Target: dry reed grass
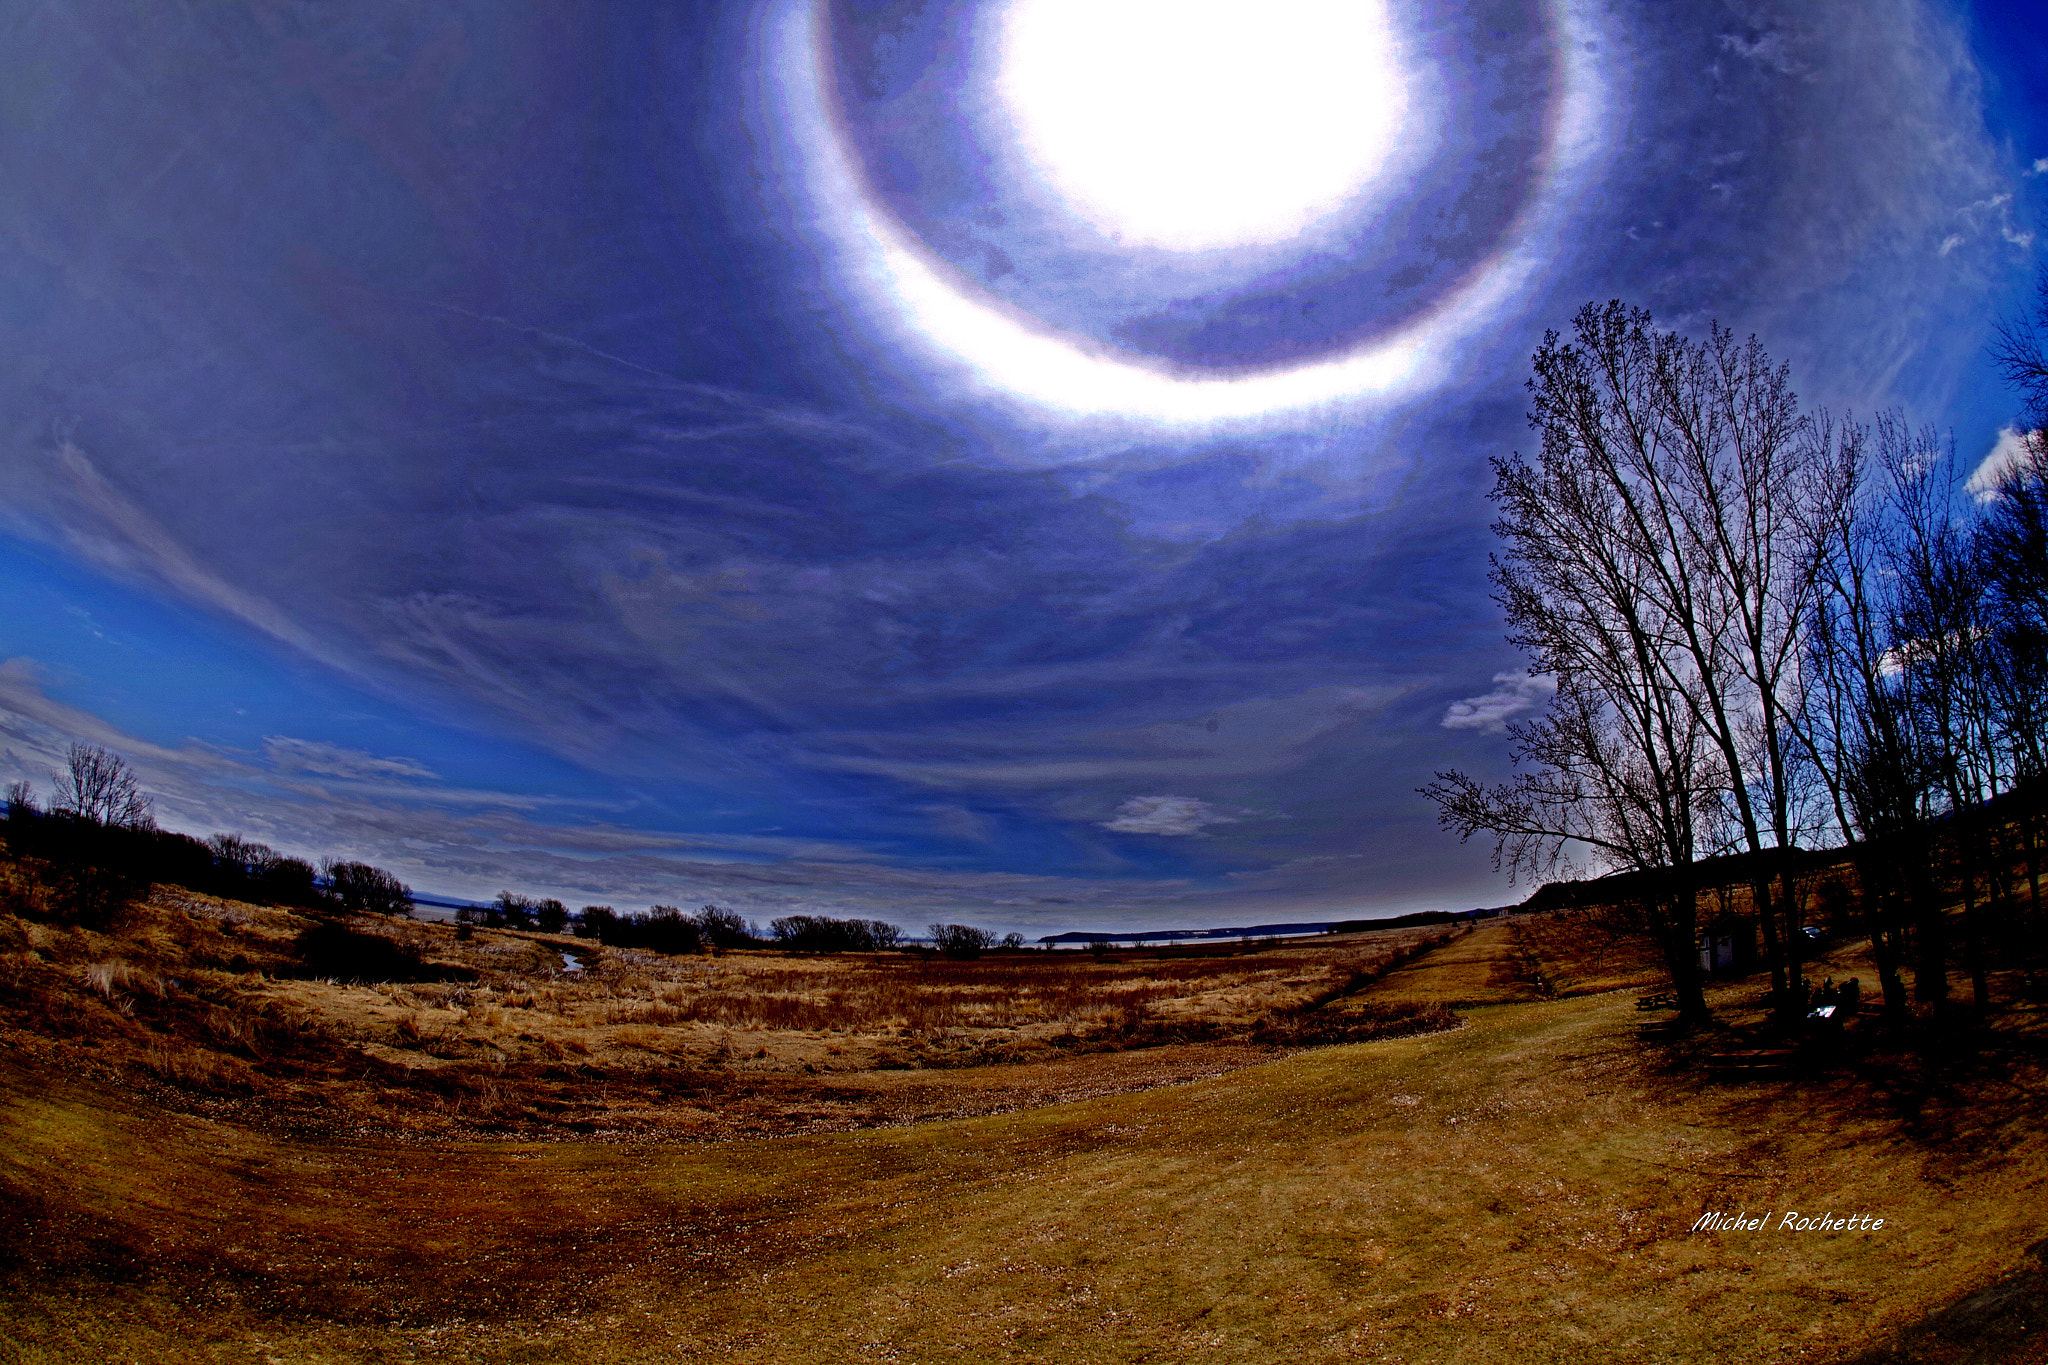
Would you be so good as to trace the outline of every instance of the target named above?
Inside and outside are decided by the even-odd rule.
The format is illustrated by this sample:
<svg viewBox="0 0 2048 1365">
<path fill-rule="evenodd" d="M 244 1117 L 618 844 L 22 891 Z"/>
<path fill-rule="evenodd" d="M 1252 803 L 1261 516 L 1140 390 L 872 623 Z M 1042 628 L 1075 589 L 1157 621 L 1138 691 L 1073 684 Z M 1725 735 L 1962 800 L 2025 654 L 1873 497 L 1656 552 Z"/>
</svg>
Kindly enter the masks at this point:
<svg viewBox="0 0 2048 1365">
<path fill-rule="evenodd" d="M 1316 1360 L 1711 1360 L 1846 1354 L 2013 1268 L 2040 1227 L 2042 1015 L 2019 1006 L 1953 1054 L 1890 1056 L 1866 1039 L 1805 1080 L 1715 1086 L 1635 1041 L 1629 999 L 1588 993 L 1640 970 L 1620 946 L 1589 940 L 1567 915 L 1492 923 L 1402 966 L 1426 934 L 1307 941 L 1241 952 L 996 957 L 965 965 L 898 956 L 665 958 L 488 931 L 460 944 L 441 925 L 372 926 L 474 980 L 363 987 L 295 977 L 288 949 L 303 922 L 284 912 L 157 900 L 108 934 L 0 914 L 0 1246 L 0 1352 L 25 1360 L 403 1359 L 638 1361 L 656 1359 Z M 1899 1239 L 1742 1242 L 1684 1233 L 1699 1212 L 1743 1200 L 1886 1211 Z M 1480 986 L 1525 1003 L 1474 1010 L 1471 1027 L 1245 1068 L 1302 1043 L 1441 1025 L 1441 1004 Z M 1757 1013 L 1754 983 L 1723 982 L 1712 1001 L 1736 1029 Z M 1867 970 L 1855 944 L 1837 944 L 1817 966 L 1839 976 Z M 620 1147 L 618 1137 L 688 1132 L 732 1141 Z M 1276 1046 L 1170 1044 L 1209 1033 Z M 481 1134 L 557 1141 L 447 1141 Z M 563 973 L 565 947 L 592 968 Z M 1019 1066 L 943 1069 L 1002 1057 Z"/>
<path fill-rule="evenodd" d="M 28 1074 L 0 1056 L 1 1230 L 28 1251 L 0 1281 L 0 1314 L 20 1359 L 189 1361 L 462 1359 L 486 1365 L 562 1360 L 614 1365 L 683 1358 L 794 1365 L 851 1360 L 1069 1361 L 1099 1365 L 1135 1360 L 1564 1362 L 1845 1360 L 1994 1282 L 2002 1313 L 2042 1303 L 2025 1248 L 2041 1235 L 2040 1019 L 2006 1021 L 2007 1050 L 1927 1084 L 1882 1091 L 1854 1084 L 1701 1085 L 1627 1045 L 1636 1017 L 1626 995 L 1588 995 L 1478 1010 L 1470 1028 L 1363 1049 L 1312 1052 L 1182 1086 L 942 1123 L 688 1146 L 594 1142 L 418 1144 L 281 1132 L 171 1114 L 126 1094 Z M 1743 1206 L 1881 1213 L 1880 1234 L 1692 1234 L 1702 1211 Z M 452 1123 L 490 1124 L 521 1103 L 508 1069 L 451 1076 L 433 1101 Z M 2026 1339 L 1977 1336 L 1882 1360 L 2030 1360 Z M 1716 1008 L 1739 1013 L 1748 986 L 1716 985 Z"/>
<path fill-rule="evenodd" d="M 961 963 L 908 953 L 792 957 L 766 951 L 677 958 L 540 935 L 481 930 L 465 941 L 438 923 L 356 923 L 452 979 L 357 985 L 310 977 L 292 955 L 308 921 L 293 912 L 163 890 L 104 932 L 0 915 L 0 1036 L 110 1079 L 148 1079 L 204 1098 L 241 1095 L 251 1112 L 292 1113 L 292 1123 L 420 1132 L 455 1123 L 514 1131 L 690 1128 L 816 1121 L 811 1095 L 821 1086 L 869 1085 L 890 1075 L 1184 1044 L 1291 1046 L 1445 1026 L 1452 1020 L 1417 1008 L 1397 1017 L 1302 1018 L 1356 991 L 1433 936 L 1418 930 L 1248 948 L 1050 954 L 1028 951 Z M 834 1121 L 894 1121 L 906 1092 L 884 1088 Z M 586 965 L 567 972 L 565 951 Z"/>
</svg>

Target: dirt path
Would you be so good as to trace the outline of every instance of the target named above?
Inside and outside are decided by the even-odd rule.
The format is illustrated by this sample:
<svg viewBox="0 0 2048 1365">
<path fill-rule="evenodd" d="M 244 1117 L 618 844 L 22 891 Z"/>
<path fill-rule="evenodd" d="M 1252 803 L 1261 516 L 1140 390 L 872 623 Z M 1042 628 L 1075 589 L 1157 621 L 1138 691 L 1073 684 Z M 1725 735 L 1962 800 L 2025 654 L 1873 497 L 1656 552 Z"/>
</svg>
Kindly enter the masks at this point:
<svg viewBox="0 0 2048 1365">
<path fill-rule="evenodd" d="M 1434 950 L 1393 972 L 1363 993 L 1367 998 L 1387 1002 L 1440 1002 L 1454 1009 L 1462 1005 L 1510 1003 L 1541 999 L 1533 987 L 1521 979 L 1512 930 L 1507 923 L 1496 921 L 1483 924 L 1450 944 Z"/>
</svg>

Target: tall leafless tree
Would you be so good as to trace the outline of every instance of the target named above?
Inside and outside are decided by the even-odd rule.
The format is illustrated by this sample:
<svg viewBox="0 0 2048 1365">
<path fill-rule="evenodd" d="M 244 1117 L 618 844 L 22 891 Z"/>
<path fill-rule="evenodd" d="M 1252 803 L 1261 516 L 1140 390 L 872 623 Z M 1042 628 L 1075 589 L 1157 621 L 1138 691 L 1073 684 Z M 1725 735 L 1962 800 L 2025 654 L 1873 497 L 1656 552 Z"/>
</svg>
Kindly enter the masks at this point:
<svg viewBox="0 0 2048 1365">
<path fill-rule="evenodd" d="M 1503 859 L 1529 869 L 1579 843 L 1613 866 L 1653 872 L 1665 903 L 1654 915 L 1685 1011 L 1703 1014 L 1693 947 L 1694 861 L 1708 852 L 1750 852 L 1752 890 L 1781 1002 L 1799 998 L 1796 956 L 1787 950 L 1794 902 L 1765 855 L 1792 847 L 1805 822 L 1791 718 L 1798 713 L 1803 644 L 1815 602 L 1815 568 L 1828 529 L 1842 516 L 1850 467 L 1834 444 L 1814 441 L 1786 377 L 1757 344 L 1714 326 L 1702 342 L 1656 330 L 1648 313 L 1616 302 L 1579 311 L 1569 344 L 1551 332 L 1534 358 L 1531 423 L 1543 438 L 1540 458 L 1496 461 L 1497 533 L 1507 545 L 1493 573 L 1511 637 L 1559 687 L 1550 719 L 1515 729 L 1516 760 L 1541 769 L 1491 792 L 1453 772 L 1424 790 L 1461 834 L 1492 830 Z"/>
<path fill-rule="evenodd" d="M 1647 417 L 1630 427 L 1643 432 L 1640 465 L 1650 515 L 1647 533 L 1661 538 L 1659 585 L 1683 663 L 1682 693 L 1721 753 L 1728 777 L 1718 846 L 1750 852 L 1752 894 L 1771 957 L 1774 987 L 1788 1000 L 1800 996 L 1796 955 L 1783 950 L 1797 926 L 1783 872 L 1774 882 L 1764 852 L 1792 849 L 1796 835 L 1795 783 L 1786 722 L 1797 677 L 1799 646 L 1810 610 L 1816 530 L 1829 522 L 1838 473 L 1817 456 L 1782 366 L 1774 366 L 1754 338 L 1742 344 L 1718 326 L 1699 344 L 1648 333 L 1648 315 L 1611 306 L 1602 337 L 1603 353 L 1654 353 Z"/>
<path fill-rule="evenodd" d="M 153 825 L 149 798 L 142 792 L 133 770 L 120 756 L 97 746 L 76 742 L 69 746 L 65 768 L 52 774 L 56 785 L 55 810 L 107 826 L 150 829 Z"/>
<path fill-rule="evenodd" d="M 1926 481 L 1942 453 L 1930 432 L 1912 432 L 1897 414 L 1884 414 L 1873 426 L 1821 416 L 1809 427 L 1813 441 L 1831 450 L 1849 491 L 1843 512 L 1820 528 L 1814 573 L 1817 590 L 1805 640 L 1800 706 L 1791 719 L 1791 732 L 1825 793 L 1837 836 L 1851 850 L 1886 1007 L 1896 1016 L 1908 1009 L 1902 970 L 1917 939 L 1916 993 L 1927 999 L 1944 994 L 1942 943 L 1945 929 L 1932 872 L 1931 820 L 1941 802 L 1944 757 L 1938 738 L 1926 727 L 1928 676 L 1912 671 L 1925 652 L 1912 638 L 1928 610 L 1918 599 L 1928 577 L 1913 570 L 1917 545 L 1928 539 L 1907 529 L 1934 508 Z"/>
</svg>

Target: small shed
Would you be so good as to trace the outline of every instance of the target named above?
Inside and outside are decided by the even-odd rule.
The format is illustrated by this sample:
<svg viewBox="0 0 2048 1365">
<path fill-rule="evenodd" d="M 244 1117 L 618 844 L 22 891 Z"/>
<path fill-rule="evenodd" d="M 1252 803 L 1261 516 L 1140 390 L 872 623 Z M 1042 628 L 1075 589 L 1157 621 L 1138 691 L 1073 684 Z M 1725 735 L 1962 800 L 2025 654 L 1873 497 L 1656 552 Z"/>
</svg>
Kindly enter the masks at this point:
<svg viewBox="0 0 2048 1365">
<path fill-rule="evenodd" d="M 1698 938 L 1699 963 L 1701 971 L 1711 974 L 1749 969 L 1757 959 L 1754 922 L 1746 918 L 1732 915 L 1715 918 L 1703 929 Z"/>
</svg>

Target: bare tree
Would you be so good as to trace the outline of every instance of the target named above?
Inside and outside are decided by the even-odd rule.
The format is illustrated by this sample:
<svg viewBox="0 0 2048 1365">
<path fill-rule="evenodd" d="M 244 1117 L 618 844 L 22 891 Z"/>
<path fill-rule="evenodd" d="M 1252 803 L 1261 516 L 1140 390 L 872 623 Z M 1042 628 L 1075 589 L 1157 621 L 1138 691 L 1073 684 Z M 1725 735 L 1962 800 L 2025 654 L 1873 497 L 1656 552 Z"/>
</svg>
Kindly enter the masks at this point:
<svg viewBox="0 0 2048 1365">
<path fill-rule="evenodd" d="M 748 948 L 760 940 L 756 926 L 747 921 L 735 910 L 707 904 L 692 918 L 704 940 L 716 949 Z"/>
<path fill-rule="evenodd" d="M 144 829 L 153 827 L 150 800 L 141 791 L 133 770 L 118 755 L 97 746 L 74 742 L 68 750 L 66 768 L 53 774 L 56 785 L 54 809 L 101 825 Z"/>
<path fill-rule="evenodd" d="M 281 856 L 268 845 L 249 839 L 236 833 L 216 833 L 204 841 L 218 864 L 235 869 L 251 879 L 260 878 L 266 870 L 275 864 Z"/>
<path fill-rule="evenodd" d="M 2032 316 L 2008 320 L 1999 326 L 1993 356 L 2007 382 L 2023 394 L 2028 404 L 2026 418 L 2030 436 L 2037 438 L 2048 428 L 2048 333 L 2048 268 L 2037 275 L 2035 308 Z"/>
<path fill-rule="evenodd" d="M 1901 633 L 1910 629 L 1914 575 L 1908 571 L 1912 537 L 1899 535 L 1901 514 L 1910 514 L 1921 494 L 1915 488 L 1937 452 L 1892 413 L 1871 426 L 1820 416 L 1810 430 L 1815 443 L 1828 447 L 1849 491 L 1841 512 L 1820 529 L 1815 572 L 1816 594 L 1805 641 L 1800 705 L 1790 725 L 1801 751 L 1824 790 L 1837 832 L 1857 867 L 1863 922 L 1871 937 L 1886 1009 L 1901 1015 L 1908 1008 L 1902 971 L 1918 925 L 1922 945 L 1941 940 L 1929 826 L 1941 788 L 1941 756 L 1920 721 L 1908 666 L 1917 652 Z M 1938 956 L 1919 963 L 1924 990 L 1941 967 Z"/>
<path fill-rule="evenodd" d="M 1886 440 L 1894 498 L 1894 571 L 1901 583 L 1894 645 L 1906 697 L 1952 821 L 1948 840 L 1964 905 L 1961 921 L 1964 961 L 1979 1008 L 1990 1003 L 1982 921 L 1988 869 L 2003 861 L 1986 847 L 1992 833 L 1978 817 L 1992 798 L 2010 784 L 2006 725 L 1998 705 L 1996 638 L 1989 595 L 1971 529 L 1956 507 L 1952 451 L 1931 429 L 1910 435 L 1898 423 Z M 1915 997 L 1934 1005 L 1946 998 L 1948 920 L 1930 897 L 1915 919 Z"/>
<path fill-rule="evenodd" d="M 1548 874 L 1577 846 L 1609 867 L 1649 872 L 1644 915 L 1661 947 L 1687 1019 L 1704 1017 L 1689 872 L 1697 851 L 1699 817 L 1727 781 L 1690 704 L 1673 681 L 1684 677 L 1683 659 L 1670 658 L 1682 637 L 1667 607 L 1665 545 L 1644 514 L 1647 441 L 1625 426 L 1615 441 L 1609 424 L 1639 417 L 1650 404 L 1655 356 L 1622 355 L 1602 373 L 1587 350 L 1561 345 L 1553 332 L 1537 356 L 1532 423 L 1543 435 L 1539 457 L 1495 460 L 1496 533 L 1505 543 L 1492 575 L 1513 642 L 1530 654 L 1532 672 L 1553 676 L 1558 688 L 1547 717 L 1511 726 L 1516 764 L 1529 770 L 1491 790 L 1461 772 L 1443 772 L 1422 792 L 1438 804 L 1442 822 L 1466 838 L 1483 831 L 1496 836 L 1495 860 L 1517 874 Z M 1588 309 L 1577 319 L 1582 339 L 1608 319 Z"/>
<path fill-rule="evenodd" d="M 393 875 L 384 870 L 359 862 L 330 859 L 323 860 L 323 872 L 327 880 L 329 895 L 340 902 L 343 909 L 352 913 L 375 913 L 398 916 L 411 914 L 413 907 L 411 889 Z"/>
<path fill-rule="evenodd" d="M 1576 844 L 1612 868 L 1641 870 L 1657 904 L 1647 906 L 1687 1016 L 1704 1014 L 1695 957 L 1693 864 L 1700 855 L 1739 847 L 1754 855 L 1752 888 L 1781 1003 L 1798 998 L 1797 964 L 1782 947 L 1790 897 L 1763 854 L 1792 847 L 1804 823 L 1798 754 L 1790 735 L 1821 536 L 1839 515 L 1846 467 L 1812 439 L 1781 365 L 1717 326 L 1699 343 L 1654 329 L 1646 311 L 1615 303 L 1580 310 L 1570 344 L 1551 332 L 1534 358 L 1530 423 L 1543 437 L 1540 458 L 1496 461 L 1497 532 L 1507 546 L 1492 575 L 1513 641 L 1559 686 L 1549 719 L 1513 728 L 1516 761 L 1539 769 L 1490 792 L 1460 773 L 1444 773 L 1425 792 L 1460 833 L 1494 832 L 1497 857 L 1523 871 L 1547 869 Z"/>
<path fill-rule="evenodd" d="M 982 952 L 994 946 L 998 940 L 992 931 L 973 926 L 935 922 L 927 927 L 932 946 L 949 958 L 968 960 L 978 958 Z"/>
</svg>

